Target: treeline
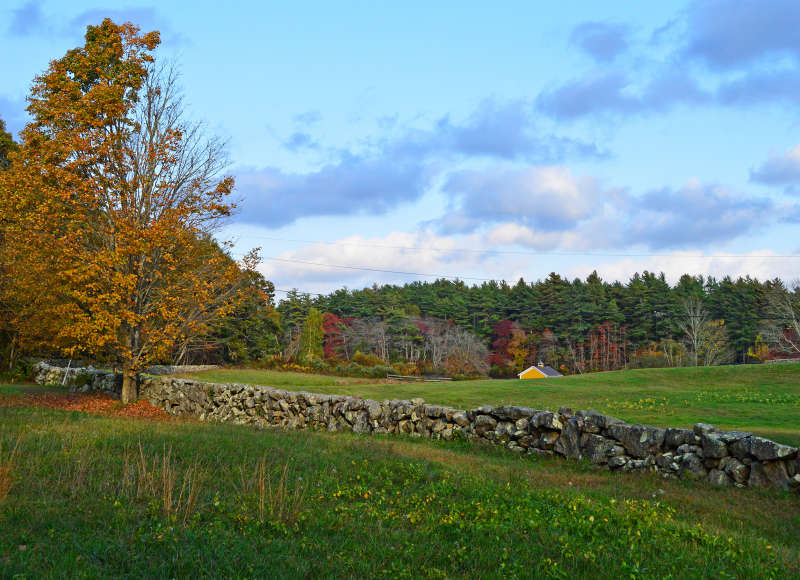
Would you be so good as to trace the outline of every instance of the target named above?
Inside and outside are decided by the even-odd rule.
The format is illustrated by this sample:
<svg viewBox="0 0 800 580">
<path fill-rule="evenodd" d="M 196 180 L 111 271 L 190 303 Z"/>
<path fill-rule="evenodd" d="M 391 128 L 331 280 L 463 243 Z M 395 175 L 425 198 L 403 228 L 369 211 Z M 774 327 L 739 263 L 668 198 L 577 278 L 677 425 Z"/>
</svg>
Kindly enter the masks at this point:
<svg viewBox="0 0 800 580">
<path fill-rule="evenodd" d="M 684 275 L 671 287 L 663 275 L 645 271 L 632 277 L 627 283 L 603 281 L 596 273 L 571 281 L 553 273 L 543 280 L 530 283 L 520 280 L 514 286 L 499 281 L 470 286 L 460 281 L 443 280 L 379 286 L 357 290 L 340 289 L 328 295 L 313 297 L 293 290 L 278 306 L 282 331 L 280 340 L 283 356 L 293 359 L 303 352 L 301 334 L 309 312 L 314 308 L 329 318 L 321 337 L 326 350 L 319 356 L 330 359 L 351 357 L 355 350 L 365 351 L 387 363 L 397 362 L 446 371 L 440 358 L 432 356 L 430 326 L 459 328 L 485 348 L 472 348 L 471 353 L 486 353 L 485 365 L 464 365 L 463 372 L 490 371 L 495 376 L 510 376 L 539 360 L 570 373 L 636 367 L 700 365 L 753 362 L 773 358 L 800 356 L 798 316 L 800 309 L 800 288 L 789 289 L 779 278 L 763 282 L 749 277 L 734 279 Z"/>
</svg>

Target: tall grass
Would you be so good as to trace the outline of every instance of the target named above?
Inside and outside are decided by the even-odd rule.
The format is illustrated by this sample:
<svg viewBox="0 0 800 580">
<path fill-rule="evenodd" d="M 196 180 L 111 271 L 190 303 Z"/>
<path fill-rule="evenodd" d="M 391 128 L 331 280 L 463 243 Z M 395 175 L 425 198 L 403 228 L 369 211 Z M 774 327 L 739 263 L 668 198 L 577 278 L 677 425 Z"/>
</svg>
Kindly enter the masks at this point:
<svg viewBox="0 0 800 580">
<path fill-rule="evenodd" d="M 8 456 L 4 456 L 2 439 L 0 439 L 0 502 L 4 501 L 7 497 L 15 482 L 15 463 L 16 455 L 22 435 L 21 433 L 17 438 Z"/>
<path fill-rule="evenodd" d="M 276 482 L 266 475 L 266 455 L 258 465 L 259 517 L 262 522 L 268 517 L 272 520 L 281 522 L 288 525 L 297 521 L 303 505 L 307 489 L 301 484 L 293 483 L 289 476 L 289 462 L 285 463 Z"/>
<path fill-rule="evenodd" d="M 127 451 L 123 457 L 122 492 L 132 495 L 137 499 L 148 498 L 155 501 L 160 507 L 160 511 L 165 518 L 179 522 L 185 525 L 196 512 L 199 497 L 204 487 L 207 475 L 196 458 L 193 464 L 182 470 L 173 457 L 172 448 L 165 445 L 162 454 L 146 454 L 140 440 L 136 452 Z"/>
<path fill-rule="evenodd" d="M 287 460 L 281 467 L 276 468 L 265 452 L 252 473 L 247 469 L 247 462 L 239 467 L 239 480 L 235 485 L 241 497 L 255 497 L 257 501 L 257 518 L 260 523 L 274 522 L 290 526 L 297 522 L 303 510 L 308 487 L 300 483 L 302 479 L 294 475 L 290 469 L 291 459 Z"/>
</svg>

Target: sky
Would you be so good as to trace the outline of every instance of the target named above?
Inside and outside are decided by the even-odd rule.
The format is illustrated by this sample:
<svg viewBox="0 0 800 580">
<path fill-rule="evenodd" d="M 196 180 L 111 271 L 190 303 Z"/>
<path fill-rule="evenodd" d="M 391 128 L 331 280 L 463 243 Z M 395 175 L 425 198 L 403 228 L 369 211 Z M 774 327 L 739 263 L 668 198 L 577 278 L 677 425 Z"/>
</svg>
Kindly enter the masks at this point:
<svg viewBox="0 0 800 580">
<path fill-rule="evenodd" d="M 237 212 L 216 235 L 233 243 L 237 257 L 258 246 L 264 259 L 259 268 L 281 293 L 293 288 L 312 293 L 448 277 L 474 284 L 484 280 L 535 281 L 555 272 L 570 279 L 597 271 L 603 279 L 627 281 L 636 271 L 664 272 L 673 284 L 681 274 L 800 279 L 800 14 L 800 3 L 792 1 L 712 0 L 693 2 L 415 2 L 205 2 L 109 2 L 6 0 L 0 8 L 0 116 L 14 133 L 26 124 L 25 100 L 33 78 L 72 47 L 82 45 L 86 26 L 108 17 L 162 33 L 157 59 L 177 63 L 189 113 L 228 144 L 229 174 L 236 178 Z"/>
</svg>

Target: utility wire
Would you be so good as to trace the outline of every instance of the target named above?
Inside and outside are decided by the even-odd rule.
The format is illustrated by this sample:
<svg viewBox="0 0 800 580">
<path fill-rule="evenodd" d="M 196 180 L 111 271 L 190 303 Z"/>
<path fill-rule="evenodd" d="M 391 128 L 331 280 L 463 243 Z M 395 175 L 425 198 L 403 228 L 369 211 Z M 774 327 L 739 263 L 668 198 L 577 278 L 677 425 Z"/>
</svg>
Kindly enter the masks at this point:
<svg viewBox="0 0 800 580">
<path fill-rule="evenodd" d="M 451 276 L 439 274 L 419 273 L 415 272 L 399 271 L 390 270 L 366 267 L 361 267 L 342 265 L 335 265 L 309 261 L 283 258 L 272 257 L 263 259 L 266 261 L 274 261 L 304 264 L 330 268 L 387 273 L 393 274 L 426 277 L 432 277 L 456 280 L 496 281 L 496 278 L 484 278 L 461 276 Z"/>
</svg>

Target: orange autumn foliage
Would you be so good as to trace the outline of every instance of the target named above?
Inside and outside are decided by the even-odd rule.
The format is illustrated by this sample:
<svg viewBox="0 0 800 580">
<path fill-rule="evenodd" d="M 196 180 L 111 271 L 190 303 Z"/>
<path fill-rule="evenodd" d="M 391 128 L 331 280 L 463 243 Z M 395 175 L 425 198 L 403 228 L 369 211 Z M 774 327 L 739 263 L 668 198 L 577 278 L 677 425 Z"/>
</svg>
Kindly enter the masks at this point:
<svg viewBox="0 0 800 580">
<path fill-rule="evenodd" d="M 156 65 L 152 53 L 160 41 L 157 31 L 142 35 L 132 23 L 117 25 L 107 18 L 98 26 L 88 26 L 85 45 L 69 51 L 34 80 L 28 110 L 33 120 L 22 132 L 20 150 L 13 154 L 11 168 L 0 176 L 0 215 L 5 243 L 0 254 L 0 265 L 10 281 L 5 291 L 14 296 L 16 306 L 12 322 L 22 346 L 57 349 L 69 356 L 85 355 L 122 364 L 124 377 L 123 402 L 136 398 L 134 372 L 169 355 L 176 342 L 202 331 L 212 318 L 225 315 L 236 305 L 241 269 L 210 236 L 211 228 L 234 207 L 227 199 L 234 185 L 232 177 L 220 176 L 225 164 L 222 143 L 204 137 L 199 126 L 185 121 L 173 70 Z"/>
</svg>

